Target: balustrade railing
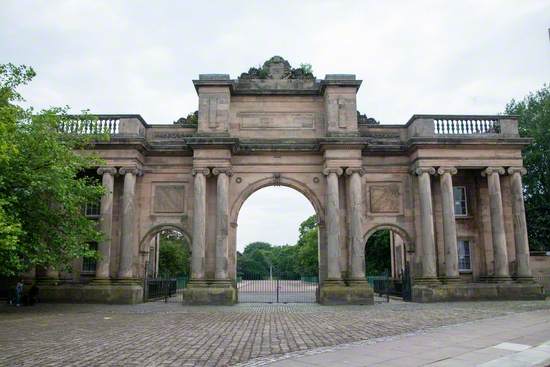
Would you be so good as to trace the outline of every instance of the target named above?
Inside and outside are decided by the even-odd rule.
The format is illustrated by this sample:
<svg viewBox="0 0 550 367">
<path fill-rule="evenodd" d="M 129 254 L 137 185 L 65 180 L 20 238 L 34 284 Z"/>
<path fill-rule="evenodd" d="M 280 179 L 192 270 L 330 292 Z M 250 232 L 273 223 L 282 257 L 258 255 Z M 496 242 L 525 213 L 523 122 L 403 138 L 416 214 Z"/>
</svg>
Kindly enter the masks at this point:
<svg viewBox="0 0 550 367">
<path fill-rule="evenodd" d="M 119 133 L 119 129 L 120 117 L 114 117 L 98 116 L 94 119 L 83 119 L 77 116 L 64 122 L 59 127 L 62 132 L 73 134 L 105 134 L 114 135 Z"/>
<path fill-rule="evenodd" d="M 466 135 L 489 134 L 500 134 L 500 121 L 496 118 L 434 118 L 434 133 L 437 135 Z"/>
</svg>

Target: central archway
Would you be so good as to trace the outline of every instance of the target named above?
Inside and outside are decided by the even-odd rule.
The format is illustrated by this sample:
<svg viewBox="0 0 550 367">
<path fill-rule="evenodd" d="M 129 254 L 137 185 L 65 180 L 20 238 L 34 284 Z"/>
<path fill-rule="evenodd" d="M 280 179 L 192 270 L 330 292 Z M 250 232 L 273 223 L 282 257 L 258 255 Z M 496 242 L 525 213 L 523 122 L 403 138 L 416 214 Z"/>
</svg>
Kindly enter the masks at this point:
<svg viewBox="0 0 550 367">
<path fill-rule="evenodd" d="M 231 238 L 230 263 L 230 273 L 234 273 L 240 302 L 279 302 L 284 303 L 307 302 L 317 302 L 317 288 L 321 264 L 319 233 L 322 227 L 318 225 L 322 213 L 321 204 L 314 192 L 298 181 L 289 178 L 277 177 L 276 182 L 271 178 L 260 180 L 247 186 L 236 199 L 231 209 L 231 218 L 233 234 Z M 277 218 L 277 213 L 289 213 L 299 210 L 290 221 L 283 217 Z M 278 228 L 273 223 L 286 223 Z M 250 231 L 252 225 L 257 231 Z"/>
</svg>

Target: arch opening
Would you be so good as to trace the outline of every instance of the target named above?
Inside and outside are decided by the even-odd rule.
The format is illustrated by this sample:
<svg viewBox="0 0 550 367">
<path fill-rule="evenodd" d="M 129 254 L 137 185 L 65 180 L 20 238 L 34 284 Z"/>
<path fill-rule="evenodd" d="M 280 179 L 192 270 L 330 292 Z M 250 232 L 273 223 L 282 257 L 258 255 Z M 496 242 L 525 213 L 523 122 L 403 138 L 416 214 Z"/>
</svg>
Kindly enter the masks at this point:
<svg viewBox="0 0 550 367">
<path fill-rule="evenodd" d="M 365 237 L 365 275 L 368 281 L 374 289 L 376 295 L 380 296 L 384 295 L 389 302 L 389 295 L 407 298 L 407 290 L 410 286 L 410 281 L 409 266 L 410 262 L 408 250 L 410 247 L 409 237 L 405 231 L 399 227 L 392 225 L 380 225 L 368 231 Z"/>
<path fill-rule="evenodd" d="M 318 212 L 313 200 L 302 190 L 284 184 L 276 186 L 265 182 L 246 191 L 235 205 L 233 215 L 235 233 L 235 276 L 240 302 L 316 302 L 317 287 L 319 276 L 319 243 Z"/>
</svg>

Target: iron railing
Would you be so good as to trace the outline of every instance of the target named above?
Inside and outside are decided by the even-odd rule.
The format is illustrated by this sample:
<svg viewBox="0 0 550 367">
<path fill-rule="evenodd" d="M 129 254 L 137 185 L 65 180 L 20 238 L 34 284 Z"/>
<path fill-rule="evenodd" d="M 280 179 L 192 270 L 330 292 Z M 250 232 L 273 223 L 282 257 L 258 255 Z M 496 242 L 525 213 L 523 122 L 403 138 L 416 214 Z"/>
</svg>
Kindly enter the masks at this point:
<svg viewBox="0 0 550 367">
<path fill-rule="evenodd" d="M 313 303 L 317 302 L 318 294 L 318 277 L 314 276 L 300 276 L 285 274 L 277 274 L 275 273 L 271 276 L 248 274 L 238 276 L 236 280 L 239 302 L 244 303 Z"/>
</svg>

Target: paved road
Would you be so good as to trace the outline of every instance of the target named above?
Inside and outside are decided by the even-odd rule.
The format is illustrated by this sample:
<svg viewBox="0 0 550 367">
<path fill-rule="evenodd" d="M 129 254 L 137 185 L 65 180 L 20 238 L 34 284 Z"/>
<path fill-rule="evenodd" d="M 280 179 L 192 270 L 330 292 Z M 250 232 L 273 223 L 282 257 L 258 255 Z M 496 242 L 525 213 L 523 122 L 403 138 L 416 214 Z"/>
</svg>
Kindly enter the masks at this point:
<svg viewBox="0 0 550 367">
<path fill-rule="evenodd" d="M 0 366 L 224 366 L 247 362 L 256 364 L 266 357 L 272 358 L 290 353 L 415 332 L 435 327 L 512 314 L 539 309 L 550 310 L 550 301 L 496 302 L 427 304 L 395 303 L 368 306 L 350 306 L 330 307 L 313 304 L 289 305 L 242 304 L 231 307 L 190 307 L 175 303 L 157 302 L 133 306 L 77 305 L 40 305 L 30 308 L 0 307 Z"/>
<path fill-rule="evenodd" d="M 323 348 L 302 352 L 293 353 L 273 358 L 279 360 L 270 362 L 266 359 L 244 364 L 241 366 L 298 367 L 330 366 L 335 367 L 362 367 L 366 366 L 403 367 L 428 366 L 433 367 L 468 367 L 472 366 L 489 367 L 525 367 L 550 365 L 550 311 L 545 310 L 528 312 L 433 329 L 425 332 L 367 341 L 330 348 Z"/>
</svg>

